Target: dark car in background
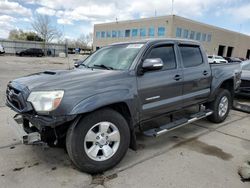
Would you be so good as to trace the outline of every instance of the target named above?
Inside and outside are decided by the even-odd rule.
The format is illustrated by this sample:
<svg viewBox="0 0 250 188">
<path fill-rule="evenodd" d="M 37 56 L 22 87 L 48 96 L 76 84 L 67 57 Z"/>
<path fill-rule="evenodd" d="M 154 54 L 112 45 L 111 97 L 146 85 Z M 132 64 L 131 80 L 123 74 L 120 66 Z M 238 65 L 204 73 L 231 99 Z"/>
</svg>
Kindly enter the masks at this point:
<svg viewBox="0 0 250 188">
<path fill-rule="evenodd" d="M 243 61 L 241 59 L 234 57 L 224 57 L 224 60 L 225 58 L 228 62 L 229 63 L 240 63 Z"/>
<path fill-rule="evenodd" d="M 42 49 L 36 48 L 30 48 L 28 49 L 17 52 L 16 51 L 16 55 L 23 56 L 34 56 L 41 57 L 45 55 Z"/>
<path fill-rule="evenodd" d="M 239 90 L 238 95 L 242 96 L 246 96 L 250 97 L 250 60 L 242 62 L 241 66 L 242 68 L 241 84 Z"/>
</svg>

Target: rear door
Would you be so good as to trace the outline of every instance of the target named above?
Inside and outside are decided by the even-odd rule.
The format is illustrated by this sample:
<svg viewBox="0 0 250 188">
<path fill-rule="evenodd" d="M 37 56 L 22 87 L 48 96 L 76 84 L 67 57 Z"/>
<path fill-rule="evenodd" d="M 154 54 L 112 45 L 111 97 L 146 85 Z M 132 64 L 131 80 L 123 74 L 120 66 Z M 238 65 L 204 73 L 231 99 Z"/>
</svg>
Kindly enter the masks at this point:
<svg viewBox="0 0 250 188">
<path fill-rule="evenodd" d="M 203 55 L 201 47 L 197 45 L 190 45 L 180 44 L 179 47 L 180 56 L 182 61 L 183 71 L 183 107 L 188 106 L 194 104 L 198 104 L 207 99 L 210 93 L 211 75 L 211 70 L 210 66 L 205 58 L 207 58 L 206 55 Z"/>
<path fill-rule="evenodd" d="M 182 71 L 179 66 L 176 56 L 176 46 L 173 44 L 163 43 L 152 46 L 147 52 L 143 59 L 152 58 L 161 58 L 164 64 L 163 70 L 161 70 L 146 72 L 141 76 L 137 76 L 138 88 L 138 92 L 141 109 L 141 119 L 144 120 L 175 110 L 182 107 L 181 101 L 182 89 Z"/>
</svg>

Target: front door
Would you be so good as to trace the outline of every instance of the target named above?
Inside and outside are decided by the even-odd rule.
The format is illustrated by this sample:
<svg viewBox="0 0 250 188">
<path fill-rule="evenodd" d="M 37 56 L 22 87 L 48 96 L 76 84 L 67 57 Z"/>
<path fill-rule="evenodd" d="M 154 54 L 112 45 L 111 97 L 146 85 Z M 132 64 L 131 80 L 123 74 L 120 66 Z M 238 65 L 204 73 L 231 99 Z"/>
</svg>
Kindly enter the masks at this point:
<svg viewBox="0 0 250 188">
<path fill-rule="evenodd" d="M 165 113 L 176 110 L 181 107 L 182 85 L 182 77 L 183 79 L 182 71 L 179 67 L 178 63 L 176 56 L 176 50 L 174 44 L 159 44 L 149 49 L 143 59 L 157 58 L 161 58 L 164 64 L 163 70 L 152 71 L 146 72 L 142 75 L 137 77 L 138 87 L 138 92 L 141 108 L 141 120 L 146 120 Z"/>
</svg>

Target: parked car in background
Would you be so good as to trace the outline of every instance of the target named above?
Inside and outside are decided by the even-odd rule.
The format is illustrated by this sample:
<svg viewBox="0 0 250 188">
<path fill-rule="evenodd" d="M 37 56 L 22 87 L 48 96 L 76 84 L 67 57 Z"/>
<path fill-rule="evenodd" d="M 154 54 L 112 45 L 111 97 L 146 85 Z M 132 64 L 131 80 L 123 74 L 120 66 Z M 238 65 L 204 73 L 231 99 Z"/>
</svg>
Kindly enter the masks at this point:
<svg viewBox="0 0 250 188">
<path fill-rule="evenodd" d="M 250 97 L 250 60 L 248 60 L 241 63 L 243 64 L 241 64 L 242 70 L 241 83 L 238 93 L 238 95 L 242 96 L 246 96 Z"/>
<path fill-rule="evenodd" d="M 16 55 L 23 56 L 34 56 L 41 57 L 45 55 L 42 49 L 36 48 L 30 48 L 28 49 L 17 52 L 16 51 Z"/>
<path fill-rule="evenodd" d="M 224 57 L 224 60 L 225 58 L 228 62 L 229 63 L 240 63 L 243 61 L 241 59 L 234 57 Z"/>
<path fill-rule="evenodd" d="M 222 63 L 228 63 L 228 61 L 222 57 L 221 56 L 213 55 L 209 55 L 208 58 L 208 62 L 211 63 L 219 64 Z"/>
<path fill-rule="evenodd" d="M 5 52 L 5 51 L 4 47 L 0 44 L 0 54 L 4 54 Z"/>
</svg>

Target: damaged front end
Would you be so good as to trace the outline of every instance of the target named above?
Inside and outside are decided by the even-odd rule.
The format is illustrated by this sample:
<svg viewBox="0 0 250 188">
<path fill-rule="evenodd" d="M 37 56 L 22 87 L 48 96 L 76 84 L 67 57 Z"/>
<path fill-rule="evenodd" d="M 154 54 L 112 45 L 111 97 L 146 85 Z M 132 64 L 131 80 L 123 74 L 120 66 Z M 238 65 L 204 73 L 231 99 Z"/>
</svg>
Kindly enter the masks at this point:
<svg viewBox="0 0 250 188">
<path fill-rule="evenodd" d="M 8 85 L 6 92 L 6 105 L 16 112 L 18 114 L 14 116 L 11 125 L 16 131 L 23 144 L 31 144 L 46 143 L 49 145 L 56 145 L 60 142 L 65 138 L 68 127 L 73 122 L 77 115 L 64 116 L 60 116 L 42 115 L 37 113 L 34 109 L 31 103 L 27 101 L 30 94 L 30 92 L 28 88 L 17 83 L 11 81 Z"/>
</svg>

